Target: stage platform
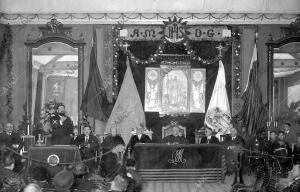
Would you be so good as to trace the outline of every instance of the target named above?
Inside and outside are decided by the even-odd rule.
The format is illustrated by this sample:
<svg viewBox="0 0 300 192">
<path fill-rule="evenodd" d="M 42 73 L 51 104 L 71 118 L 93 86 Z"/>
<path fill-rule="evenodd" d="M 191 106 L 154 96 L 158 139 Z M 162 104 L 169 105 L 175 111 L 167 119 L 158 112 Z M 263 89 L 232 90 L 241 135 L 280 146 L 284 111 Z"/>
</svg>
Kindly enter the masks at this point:
<svg viewBox="0 0 300 192">
<path fill-rule="evenodd" d="M 137 144 L 134 148 L 134 157 L 137 162 L 137 169 L 144 181 L 149 182 L 160 181 L 169 182 L 192 182 L 210 183 L 223 182 L 226 170 L 225 163 L 225 158 L 223 149 L 221 145 L 192 144 L 188 145 L 173 145 L 150 143 L 145 144 Z"/>
</svg>

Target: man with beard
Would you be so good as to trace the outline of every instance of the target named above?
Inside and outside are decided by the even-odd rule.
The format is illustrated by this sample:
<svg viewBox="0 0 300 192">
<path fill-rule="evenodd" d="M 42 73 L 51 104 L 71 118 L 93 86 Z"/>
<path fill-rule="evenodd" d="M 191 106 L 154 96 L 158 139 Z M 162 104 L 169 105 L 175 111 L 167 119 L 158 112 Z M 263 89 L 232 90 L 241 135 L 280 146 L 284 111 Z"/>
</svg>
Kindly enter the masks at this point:
<svg viewBox="0 0 300 192">
<path fill-rule="evenodd" d="M 52 144 L 61 145 L 67 145 L 70 143 L 73 130 L 73 123 L 71 119 L 66 115 L 65 111 L 65 107 L 63 104 L 59 104 L 57 108 L 57 112 L 55 116 L 51 117 L 50 121 L 52 129 Z"/>
</svg>

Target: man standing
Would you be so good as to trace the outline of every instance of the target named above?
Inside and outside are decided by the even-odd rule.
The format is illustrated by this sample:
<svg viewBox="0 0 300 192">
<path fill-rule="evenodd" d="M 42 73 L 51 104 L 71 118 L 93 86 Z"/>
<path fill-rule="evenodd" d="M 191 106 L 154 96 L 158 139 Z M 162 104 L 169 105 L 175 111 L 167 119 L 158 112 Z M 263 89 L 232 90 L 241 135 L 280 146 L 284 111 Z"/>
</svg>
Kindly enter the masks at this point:
<svg viewBox="0 0 300 192">
<path fill-rule="evenodd" d="M 212 135 L 212 129 L 208 127 L 206 127 L 205 130 L 205 137 L 202 138 L 200 143 L 203 144 L 219 144 L 219 139 L 216 137 Z"/>
<path fill-rule="evenodd" d="M 238 183 L 238 180 L 237 180 L 239 177 L 239 182 L 243 184 L 242 169 L 244 168 L 242 167 L 243 161 L 242 163 L 244 155 L 243 157 L 244 151 L 243 153 L 243 148 L 245 145 L 244 139 L 239 135 L 238 136 L 237 131 L 236 129 L 232 127 L 230 130 L 230 136 L 226 138 L 225 143 L 226 147 L 227 145 L 226 158 L 228 171 L 231 172 L 231 171 L 235 172 L 234 184 Z"/>
<path fill-rule="evenodd" d="M 59 104 L 57 108 L 57 112 L 55 116 L 53 117 L 51 117 L 50 124 L 51 122 L 52 132 L 52 144 L 65 145 L 69 144 L 70 143 L 73 130 L 73 123 L 71 119 L 66 115 L 65 111 L 65 107 L 63 104 Z"/>
</svg>

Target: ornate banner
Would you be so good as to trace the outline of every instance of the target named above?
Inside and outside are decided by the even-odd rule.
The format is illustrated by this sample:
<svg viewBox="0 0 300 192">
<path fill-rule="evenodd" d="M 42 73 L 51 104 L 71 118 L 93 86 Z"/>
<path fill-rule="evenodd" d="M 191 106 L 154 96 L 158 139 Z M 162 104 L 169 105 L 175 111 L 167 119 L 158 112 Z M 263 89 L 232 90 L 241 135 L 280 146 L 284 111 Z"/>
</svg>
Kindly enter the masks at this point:
<svg viewBox="0 0 300 192">
<path fill-rule="evenodd" d="M 169 42 L 174 43 L 178 43 L 188 39 L 196 41 L 225 41 L 231 38 L 231 30 L 229 30 L 227 26 L 187 26 L 187 22 L 182 22 L 182 18 L 177 19 L 175 16 L 172 21 L 170 17 L 168 21 L 164 21 L 164 26 L 128 26 L 122 28 L 119 33 L 119 36 L 124 38 L 125 40 L 132 41 L 150 41 L 148 40 L 156 41 L 164 39 Z"/>
<path fill-rule="evenodd" d="M 177 26 L 163 28 L 162 26 L 128 26 L 120 31 L 120 36 L 129 41 L 156 41 L 161 40 L 165 38 L 173 43 L 177 42 L 176 37 L 180 40 L 186 36 L 188 39 L 196 41 L 223 41 L 228 40 L 231 36 L 231 31 L 225 26 L 189 26 L 186 31 L 186 32 Z M 163 32 L 165 28 L 165 33 Z"/>
</svg>

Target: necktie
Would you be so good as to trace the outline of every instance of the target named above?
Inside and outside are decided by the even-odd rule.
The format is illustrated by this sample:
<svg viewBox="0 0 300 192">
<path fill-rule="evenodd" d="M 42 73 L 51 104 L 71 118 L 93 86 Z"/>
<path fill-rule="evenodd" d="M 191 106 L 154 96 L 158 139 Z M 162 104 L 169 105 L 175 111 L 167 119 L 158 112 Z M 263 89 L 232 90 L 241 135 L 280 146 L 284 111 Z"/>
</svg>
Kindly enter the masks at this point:
<svg viewBox="0 0 300 192">
<path fill-rule="evenodd" d="M 89 137 L 88 136 L 85 136 L 85 141 L 87 144 Z"/>
</svg>

